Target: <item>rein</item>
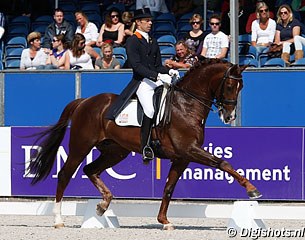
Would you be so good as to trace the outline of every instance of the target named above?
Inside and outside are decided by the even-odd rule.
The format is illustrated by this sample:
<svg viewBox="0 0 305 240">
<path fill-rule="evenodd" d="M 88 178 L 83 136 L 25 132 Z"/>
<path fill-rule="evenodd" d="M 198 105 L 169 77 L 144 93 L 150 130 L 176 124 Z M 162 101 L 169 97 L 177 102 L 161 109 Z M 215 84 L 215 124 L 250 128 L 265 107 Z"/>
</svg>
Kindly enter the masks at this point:
<svg viewBox="0 0 305 240">
<path fill-rule="evenodd" d="M 236 65 L 233 65 L 227 69 L 222 79 L 220 84 L 217 89 L 216 92 L 220 89 L 221 96 L 218 100 L 216 97 L 216 101 L 209 99 L 205 97 L 199 96 L 193 93 L 179 87 L 175 84 L 171 85 L 169 89 L 168 88 L 168 93 L 166 99 L 167 103 L 172 103 L 174 91 L 178 91 L 195 100 L 211 111 L 215 113 L 219 112 L 223 107 L 224 103 L 226 105 L 237 105 L 237 100 L 230 100 L 224 99 L 223 95 L 224 91 L 224 84 L 227 79 L 232 79 L 238 81 L 242 81 L 242 77 L 237 77 L 230 75 L 230 70 Z M 171 118 L 171 113 L 170 104 L 166 104 L 167 106 L 165 110 L 163 121 L 163 126 L 169 123 Z M 218 109 L 214 110 L 210 105 L 210 104 L 215 106 Z"/>
</svg>

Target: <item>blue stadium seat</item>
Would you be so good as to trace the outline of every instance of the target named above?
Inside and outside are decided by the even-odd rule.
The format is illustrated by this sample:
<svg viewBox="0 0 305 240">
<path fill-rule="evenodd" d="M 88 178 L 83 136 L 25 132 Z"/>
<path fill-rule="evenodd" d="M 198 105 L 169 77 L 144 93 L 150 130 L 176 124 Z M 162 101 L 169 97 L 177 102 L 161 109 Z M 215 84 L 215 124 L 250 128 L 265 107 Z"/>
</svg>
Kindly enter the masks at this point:
<svg viewBox="0 0 305 240">
<path fill-rule="evenodd" d="M 101 56 L 102 56 L 101 49 L 100 47 L 93 47 L 93 50 Z"/>
<path fill-rule="evenodd" d="M 177 30 L 177 39 L 180 40 L 184 38 L 184 37 L 192 28 L 190 24 L 186 24 L 182 26 L 180 26 Z"/>
<path fill-rule="evenodd" d="M 3 70 L 4 68 L 2 61 L 0 63 L 0 70 Z"/>
<path fill-rule="evenodd" d="M 5 62 L 5 69 L 19 69 L 20 67 L 20 60 L 18 59 L 11 59 L 6 61 Z"/>
<path fill-rule="evenodd" d="M 260 54 L 259 54 L 257 58 L 259 65 L 259 67 L 262 67 L 265 63 L 268 59 L 269 61 L 269 57 L 267 53 L 262 53 Z"/>
<path fill-rule="evenodd" d="M 160 22 L 164 21 L 162 22 L 167 21 L 165 22 L 171 21 L 174 25 L 176 24 L 176 20 L 175 16 L 171 13 L 170 12 L 168 13 L 163 13 L 157 17 L 156 18 L 154 21 L 155 22 Z"/>
<path fill-rule="evenodd" d="M 100 28 L 102 24 L 102 20 L 100 15 L 95 13 L 89 13 L 91 14 L 86 14 L 88 18 L 89 21 L 94 23 L 97 27 L 98 29 L 98 33 L 100 30 Z"/>
<path fill-rule="evenodd" d="M 171 35 L 162 35 L 164 36 L 160 36 L 157 40 L 158 44 L 160 48 L 169 47 L 175 47 L 175 45 L 177 41 L 175 36 Z"/>
<path fill-rule="evenodd" d="M 291 67 L 305 67 L 305 58 L 302 58 L 295 61 L 295 62 L 291 64 Z"/>
<path fill-rule="evenodd" d="M 86 4 L 81 7 L 81 9 L 86 15 L 89 14 L 96 14 L 100 15 L 100 9 L 98 3 L 94 3 L 90 4 Z"/>
<path fill-rule="evenodd" d="M 285 63 L 283 59 L 281 58 L 272 58 L 268 60 L 267 60 L 262 67 L 285 67 Z"/>
<path fill-rule="evenodd" d="M 18 16 L 14 18 L 9 21 L 8 27 L 10 28 L 16 26 L 25 26 L 29 31 L 31 24 L 31 22 L 30 17 L 26 16 Z"/>
<path fill-rule="evenodd" d="M 113 50 L 113 56 L 114 54 L 116 58 L 121 58 L 127 60 L 127 56 L 126 49 L 123 47 L 115 47 Z"/>
<path fill-rule="evenodd" d="M 116 56 L 116 58 L 119 62 L 120 64 L 120 66 L 122 69 L 126 61 L 126 59 L 121 58 L 117 58 Z"/>
<path fill-rule="evenodd" d="M 14 48 L 9 48 L 6 50 L 5 57 L 5 61 L 9 59 L 20 59 L 21 57 L 22 52 L 24 48 L 20 47 L 12 47 Z"/>
<path fill-rule="evenodd" d="M 125 11 L 126 10 L 125 5 L 126 4 L 120 3 L 116 3 L 109 5 L 106 10 L 109 10 L 113 8 L 117 8 L 121 13 Z"/>
<path fill-rule="evenodd" d="M 168 47 L 166 48 L 160 49 L 162 64 L 164 64 L 164 61 L 167 59 L 169 59 L 175 56 L 176 55 L 176 51 L 174 47 Z"/>
<path fill-rule="evenodd" d="M 153 25 L 153 29 L 152 33 L 155 38 L 159 38 L 161 36 L 170 34 L 174 36 L 176 36 L 176 29 L 173 23 L 171 22 L 157 22 Z"/>
<path fill-rule="evenodd" d="M 9 40 L 5 45 L 5 47 L 21 47 L 26 48 L 27 46 L 27 41 L 25 37 L 21 37 L 17 36 L 18 37 L 14 37 Z"/>
<path fill-rule="evenodd" d="M 247 66 L 257 68 L 258 66 L 259 65 L 257 60 L 250 57 L 240 57 L 239 60 L 239 64 L 240 66 L 249 65 Z"/>
<path fill-rule="evenodd" d="M 41 33 L 41 36 L 44 36 L 47 26 L 48 25 L 42 25 L 44 24 L 40 25 L 35 25 L 33 26 L 32 24 L 32 31 L 39 32 Z"/>
<path fill-rule="evenodd" d="M 32 23 L 32 24 L 35 23 L 45 23 L 43 24 L 48 25 L 53 22 L 53 17 L 49 15 L 44 15 L 37 17 Z"/>
<path fill-rule="evenodd" d="M 18 36 L 26 38 L 29 33 L 29 29 L 27 27 L 23 26 L 13 26 L 15 27 L 10 27 L 8 30 L 6 38 L 8 41 L 12 38 L 14 37 L 18 37 Z"/>
<path fill-rule="evenodd" d="M 190 13 L 186 13 L 181 16 L 178 20 L 181 21 L 186 20 L 184 21 L 189 21 L 192 16 L 193 16 L 193 12 L 188 12 Z"/>
</svg>

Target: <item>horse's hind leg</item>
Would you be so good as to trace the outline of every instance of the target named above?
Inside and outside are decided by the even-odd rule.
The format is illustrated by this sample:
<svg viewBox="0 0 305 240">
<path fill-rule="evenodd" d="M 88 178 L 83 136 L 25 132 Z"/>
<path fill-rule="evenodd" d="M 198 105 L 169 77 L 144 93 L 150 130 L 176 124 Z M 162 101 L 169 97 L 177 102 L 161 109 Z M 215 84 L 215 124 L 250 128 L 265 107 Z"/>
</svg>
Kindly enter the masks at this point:
<svg viewBox="0 0 305 240">
<path fill-rule="evenodd" d="M 163 194 L 162 201 L 158 215 L 157 219 L 162 225 L 163 223 L 163 229 L 166 230 L 174 230 L 174 225 L 169 222 L 167 218 L 167 213 L 169 204 L 177 182 L 179 178 L 188 165 L 190 163 L 185 161 L 181 159 L 180 159 L 174 162 L 173 162 L 169 172 L 166 184 L 164 190 Z"/>
<path fill-rule="evenodd" d="M 102 216 L 108 208 L 113 197 L 112 193 L 100 178 L 100 174 L 106 169 L 115 165 L 127 157 L 130 152 L 111 140 L 107 140 L 101 144 L 98 148 L 101 152 L 100 156 L 96 160 L 89 164 L 85 166 L 83 170 L 90 180 L 99 191 L 102 196 L 102 200 L 97 206 L 96 210 L 98 215 Z"/>
<path fill-rule="evenodd" d="M 61 215 L 61 205 L 64 192 L 74 173 L 87 154 L 89 153 L 91 148 L 88 148 L 88 151 L 84 151 L 86 152 L 82 154 L 79 152 L 75 152 L 70 149 L 70 153 L 64 165 L 58 174 L 58 181 L 56 193 L 55 203 L 54 207 L 53 212 L 55 215 L 55 222 L 54 226 L 55 228 L 59 228 L 64 227 L 64 224 Z"/>
</svg>

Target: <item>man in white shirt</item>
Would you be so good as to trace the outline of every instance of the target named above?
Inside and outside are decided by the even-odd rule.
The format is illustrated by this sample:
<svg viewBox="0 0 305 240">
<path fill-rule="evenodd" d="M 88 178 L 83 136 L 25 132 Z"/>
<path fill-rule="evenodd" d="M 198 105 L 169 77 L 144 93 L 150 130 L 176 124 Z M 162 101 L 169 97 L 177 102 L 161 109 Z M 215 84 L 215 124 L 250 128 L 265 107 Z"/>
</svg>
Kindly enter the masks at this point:
<svg viewBox="0 0 305 240">
<path fill-rule="evenodd" d="M 229 40 L 227 35 L 220 31 L 221 21 L 221 20 L 220 16 L 215 14 L 216 15 L 212 15 L 209 22 L 212 32 L 207 35 L 204 40 L 203 44 L 203 48 L 201 54 L 203 56 L 207 58 L 216 58 L 220 59 L 225 58 L 228 51 L 229 44 Z"/>
</svg>

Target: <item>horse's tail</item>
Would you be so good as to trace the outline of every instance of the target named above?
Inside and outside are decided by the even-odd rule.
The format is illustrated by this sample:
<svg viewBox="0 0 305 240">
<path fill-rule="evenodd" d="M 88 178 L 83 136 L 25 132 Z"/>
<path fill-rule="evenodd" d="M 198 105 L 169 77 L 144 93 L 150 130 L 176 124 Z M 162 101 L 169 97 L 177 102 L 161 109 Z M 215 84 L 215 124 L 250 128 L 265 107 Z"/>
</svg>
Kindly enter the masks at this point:
<svg viewBox="0 0 305 240">
<path fill-rule="evenodd" d="M 49 174 L 51 170 L 54 163 L 56 154 L 61 142 L 62 142 L 64 136 L 71 117 L 73 113 L 77 107 L 84 99 L 76 99 L 68 104 L 63 111 L 57 123 L 53 126 L 42 132 L 38 133 L 38 137 L 34 144 L 35 146 L 38 142 L 40 147 L 34 156 L 32 156 L 29 165 L 27 169 L 28 174 L 35 174 L 31 184 L 36 184 L 37 182 L 42 180 L 46 178 Z"/>
</svg>

